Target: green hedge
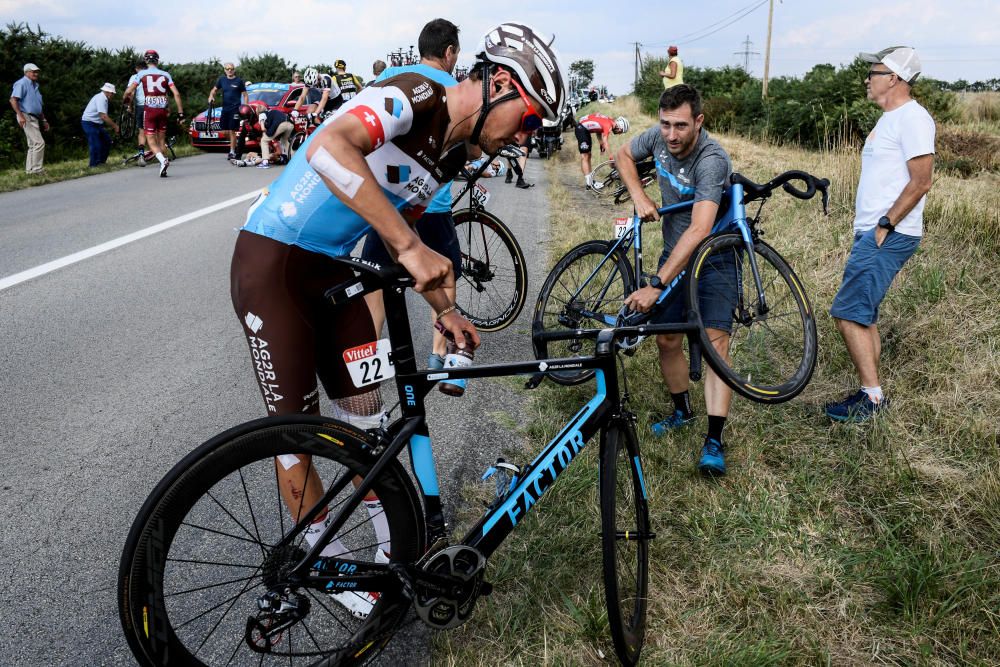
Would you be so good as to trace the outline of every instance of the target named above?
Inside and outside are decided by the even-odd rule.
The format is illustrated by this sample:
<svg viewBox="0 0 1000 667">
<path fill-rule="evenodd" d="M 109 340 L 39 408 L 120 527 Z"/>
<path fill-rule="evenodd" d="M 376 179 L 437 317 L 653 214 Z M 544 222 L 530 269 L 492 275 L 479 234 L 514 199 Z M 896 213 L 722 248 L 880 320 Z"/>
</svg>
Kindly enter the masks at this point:
<svg viewBox="0 0 1000 667">
<path fill-rule="evenodd" d="M 717 69 L 685 67 L 684 80 L 700 90 L 704 101 L 705 123 L 710 130 L 732 132 L 815 148 L 862 141 L 882 113 L 878 106 L 866 99 L 864 77 L 869 65 L 857 58 L 851 65 L 838 68 L 827 64 L 817 65 L 801 78 L 780 77 L 770 80 L 767 101 L 761 98 L 761 81 L 753 78 L 739 68 L 727 67 Z M 942 82 L 924 78 L 915 85 L 914 94 L 939 123 L 953 120 L 957 114 L 955 94 L 942 89 Z M 643 62 L 642 75 L 634 89 L 646 112 L 655 114 L 662 85 L 658 72 L 666 66 L 666 59 L 649 59 Z"/>
<path fill-rule="evenodd" d="M 122 92 L 134 70 L 134 63 L 147 46 L 139 49 L 129 46 L 113 51 L 91 47 L 86 44 L 47 34 L 40 28 L 21 23 L 10 23 L 0 33 L 0 75 L 8 98 L 12 84 L 23 76 L 23 64 L 30 62 L 37 64 L 41 71 L 39 82 L 43 98 L 45 113 L 52 129 L 46 135 L 46 163 L 86 156 L 87 144 L 80 125 L 80 118 L 87 103 L 105 81 L 113 83 L 119 91 L 110 108 L 111 116 L 117 119 L 121 109 Z M 205 63 L 165 63 L 161 66 L 171 73 L 181 94 L 185 110 L 189 118 L 207 107 L 207 95 L 219 76 L 223 74 L 220 61 L 215 59 Z M 266 53 L 255 56 L 243 55 L 237 59 L 238 74 L 247 80 L 255 82 L 273 81 L 288 82 L 297 66 L 274 54 Z M 5 105 L 0 117 L 0 170 L 23 165 L 27 141 L 9 105 Z M 333 71 L 332 65 L 313 65 L 322 71 Z M 170 58 L 168 49 L 159 49 L 163 58 Z M 170 133 L 180 132 L 172 119 Z"/>
</svg>

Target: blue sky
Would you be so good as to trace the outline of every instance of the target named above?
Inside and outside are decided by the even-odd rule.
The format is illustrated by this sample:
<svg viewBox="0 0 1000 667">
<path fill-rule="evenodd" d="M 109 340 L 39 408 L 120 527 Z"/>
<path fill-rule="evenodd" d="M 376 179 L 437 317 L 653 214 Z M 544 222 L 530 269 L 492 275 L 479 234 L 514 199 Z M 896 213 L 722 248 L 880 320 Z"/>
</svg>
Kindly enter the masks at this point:
<svg viewBox="0 0 1000 667">
<path fill-rule="evenodd" d="M 596 80 L 618 93 L 628 92 L 633 79 L 634 42 L 640 42 L 642 52 L 663 55 L 668 44 L 678 44 L 683 61 L 690 66 L 742 65 L 745 39 L 751 40 L 749 68 L 757 77 L 763 74 L 768 12 L 767 0 L 727 0 L 677 3 L 585 0 L 490 3 L 434 0 L 345 2 L 236 0 L 135 2 L 44 0 L 0 0 L 0 21 L 27 22 L 50 33 L 104 47 L 157 48 L 166 62 L 239 59 L 239 55 L 274 52 L 299 65 L 345 58 L 350 69 L 367 78 L 372 61 L 391 50 L 412 45 L 425 21 L 441 16 L 460 25 L 465 55 L 460 64 L 469 62 L 475 44 L 490 27 L 504 20 L 519 20 L 554 35 L 564 66 L 577 59 L 592 58 L 596 64 Z M 924 75 L 949 80 L 1000 77 L 1000 2 L 984 0 L 841 0 L 831 3 L 796 0 L 775 1 L 771 76 L 800 75 L 818 63 L 845 64 L 860 51 L 875 51 L 891 44 L 914 45 L 924 62 Z"/>
</svg>

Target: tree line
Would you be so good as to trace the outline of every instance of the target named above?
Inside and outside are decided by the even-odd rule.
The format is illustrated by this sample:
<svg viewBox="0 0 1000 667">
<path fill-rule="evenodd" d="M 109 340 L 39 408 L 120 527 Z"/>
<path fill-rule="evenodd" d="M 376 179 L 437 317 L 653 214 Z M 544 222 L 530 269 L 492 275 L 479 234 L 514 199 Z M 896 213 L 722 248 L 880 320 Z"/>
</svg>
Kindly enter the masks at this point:
<svg viewBox="0 0 1000 667">
<path fill-rule="evenodd" d="M 46 163 L 82 157 L 87 155 L 87 144 L 79 120 L 87 103 L 105 82 L 113 83 L 118 90 L 109 110 L 112 117 L 117 118 L 122 108 L 122 94 L 138 60 L 145 50 L 127 46 L 114 50 L 99 48 L 46 33 L 40 28 L 23 23 L 9 23 L 0 32 L 0 75 L 9 95 L 12 84 L 22 77 L 24 63 L 35 63 L 42 70 L 39 82 L 45 110 L 51 129 L 46 135 Z M 207 95 L 218 78 L 223 75 L 221 61 L 213 59 L 202 63 L 175 63 L 166 61 L 160 65 L 170 73 L 182 95 L 185 111 L 190 119 L 207 106 Z M 243 55 L 231 59 L 238 64 L 237 74 L 246 80 L 254 82 L 289 82 L 298 66 L 270 52 L 254 56 Z M 23 165 L 26 146 L 25 137 L 8 105 L 0 116 L 0 170 Z M 313 64 L 319 71 L 334 71 L 330 64 Z M 169 46 L 155 45 L 165 57 L 169 56 Z M 170 133 L 181 132 L 177 126 L 171 126 Z"/>
</svg>

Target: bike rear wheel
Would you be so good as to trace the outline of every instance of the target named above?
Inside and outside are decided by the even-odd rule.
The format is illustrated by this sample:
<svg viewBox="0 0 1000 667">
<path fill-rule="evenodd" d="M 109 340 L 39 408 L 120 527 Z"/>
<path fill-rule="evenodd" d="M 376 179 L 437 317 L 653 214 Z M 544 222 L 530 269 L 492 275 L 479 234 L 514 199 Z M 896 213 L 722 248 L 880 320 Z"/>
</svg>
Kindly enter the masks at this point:
<svg viewBox="0 0 1000 667">
<path fill-rule="evenodd" d="M 506 328 L 517 318 L 523 308 L 527 294 L 527 270 L 523 252 L 513 234 L 505 224 L 493 215 L 483 210 L 464 209 L 455 213 L 454 219 L 462 260 L 462 276 L 456 280 L 456 308 L 481 331 L 493 332 Z"/>
<path fill-rule="evenodd" d="M 810 381 L 816 363 L 817 347 L 816 327 L 812 309 L 801 282 L 784 259 L 771 247 L 760 241 L 754 242 L 754 254 L 763 290 L 764 302 L 760 299 L 746 246 L 740 234 L 725 234 L 707 238 L 696 251 L 690 263 L 687 298 L 690 308 L 698 313 L 703 325 L 700 331 L 703 353 L 714 371 L 739 394 L 752 400 L 765 403 L 778 403 L 789 400 L 799 394 Z M 713 345 L 719 329 L 709 330 L 710 322 L 704 322 L 710 301 L 718 302 L 732 317 L 732 332 L 722 353 Z"/>
<path fill-rule="evenodd" d="M 400 589 L 385 590 L 366 619 L 360 620 L 317 585 L 285 589 L 306 599 L 307 615 L 277 634 L 265 653 L 250 627 L 274 627 L 280 619 L 257 608 L 260 596 L 279 585 L 288 569 L 306 554 L 302 532 L 284 548 L 274 547 L 296 525 L 278 490 L 277 468 L 303 465 L 306 480 L 315 472 L 324 490 L 336 481 L 342 487 L 328 507 L 335 513 L 354 489 L 349 480 L 368 471 L 374 460 L 365 434 L 346 425 L 317 417 L 260 420 L 232 429 L 198 448 L 171 470 L 146 501 L 130 531 L 119 569 L 119 614 L 130 648 L 141 665 L 214 665 L 219 664 L 308 665 L 325 656 L 336 656 L 337 664 L 362 664 L 388 642 L 410 604 Z M 423 518 L 413 485 L 398 462 L 391 463 L 372 488 L 380 499 L 391 538 L 392 561 L 415 561 L 423 551 Z M 379 545 L 373 519 L 366 508 L 358 506 L 338 534 L 351 562 L 371 562 Z"/>
<path fill-rule="evenodd" d="M 643 645 L 648 594 L 648 543 L 651 538 L 646 493 L 634 428 L 627 420 L 615 420 L 601 431 L 600 495 L 604 584 L 610 631 L 617 656 L 623 665 L 634 665 L 638 660 Z"/>
<path fill-rule="evenodd" d="M 611 252 L 612 243 L 604 241 L 588 241 L 570 250 L 554 267 L 543 284 L 535 307 L 532 327 L 534 352 L 537 359 L 560 357 L 587 356 L 593 342 L 582 340 L 539 341 L 533 334 L 584 328 L 605 328 L 614 326 L 625 299 L 634 289 L 635 280 L 632 266 L 620 252 Z M 593 370 L 565 370 L 549 373 L 548 377 L 559 384 L 568 385 L 581 383 L 593 376 Z"/>
</svg>

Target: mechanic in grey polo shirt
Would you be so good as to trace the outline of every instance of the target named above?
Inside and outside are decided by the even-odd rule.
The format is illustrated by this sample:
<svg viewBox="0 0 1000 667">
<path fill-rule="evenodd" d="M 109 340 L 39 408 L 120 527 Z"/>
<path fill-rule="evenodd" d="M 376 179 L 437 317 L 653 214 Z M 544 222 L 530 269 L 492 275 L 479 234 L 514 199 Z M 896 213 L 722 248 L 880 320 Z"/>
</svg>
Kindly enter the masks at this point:
<svg viewBox="0 0 1000 667">
<path fill-rule="evenodd" d="M 684 270 L 695 248 L 711 232 L 731 170 L 731 163 L 726 151 L 704 131 L 700 95 L 693 86 L 681 84 L 665 90 L 659 100 L 659 125 L 647 130 L 620 149 L 616 155 L 619 172 L 635 204 L 637 214 L 645 221 L 658 218 L 657 206 L 645 193 L 635 166 L 635 162 L 652 156 L 655 160 L 663 206 L 693 199 L 693 209 L 665 216 L 662 225 L 664 248 L 657 273 L 646 286 L 629 295 L 624 304 L 636 311 L 648 312 L 660 296 L 665 286 Z M 656 337 L 661 371 L 673 399 L 673 409 L 669 415 L 653 424 L 653 434 L 661 435 L 692 423 L 696 419 L 690 404 L 688 366 L 682 347 L 685 334 L 660 334 Z M 731 389 L 709 368 L 706 373 L 705 392 L 708 427 L 697 468 L 705 475 L 725 475 L 722 433 L 732 397 Z M 702 318 L 716 348 L 726 355 L 732 326 L 732 312 L 727 299 L 703 299 L 701 304 Z M 673 298 L 663 311 L 657 313 L 652 321 L 658 323 L 685 322 L 687 316 L 683 298 Z M 724 271 L 713 271 L 704 278 L 721 281 L 716 290 L 705 290 L 706 294 L 726 294 L 734 288 L 735 280 Z"/>
<path fill-rule="evenodd" d="M 23 68 L 24 76 L 14 84 L 10 98 L 10 104 L 15 112 L 18 123 L 26 134 L 28 146 L 26 158 L 26 173 L 31 174 L 39 174 L 43 172 L 42 164 L 44 156 L 45 142 L 41 132 L 49 130 L 49 125 L 43 113 L 42 98 L 39 88 L 38 80 L 40 70 L 38 66 L 32 63 L 26 63 Z"/>
</svg>

